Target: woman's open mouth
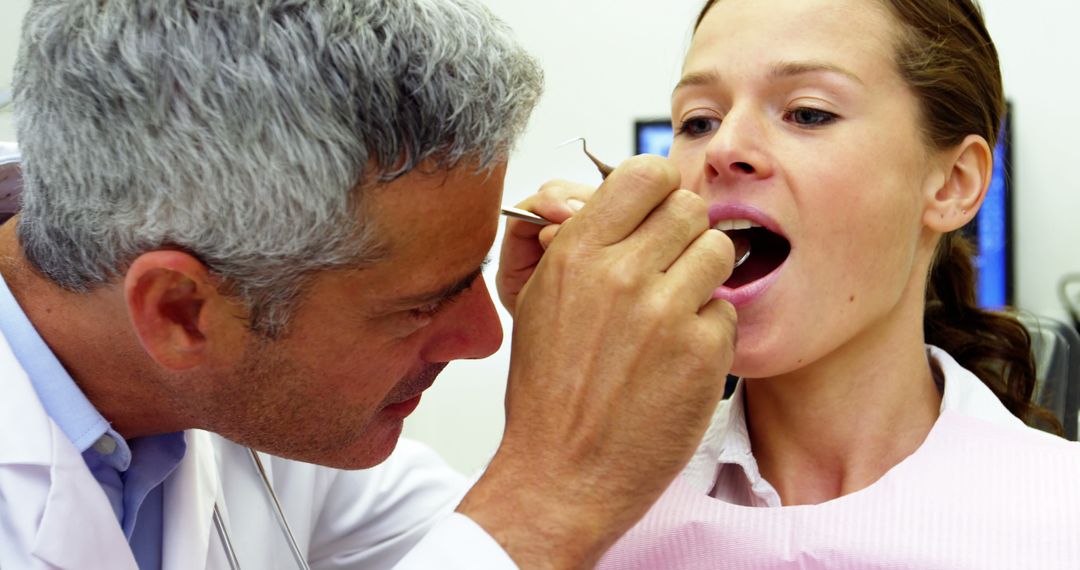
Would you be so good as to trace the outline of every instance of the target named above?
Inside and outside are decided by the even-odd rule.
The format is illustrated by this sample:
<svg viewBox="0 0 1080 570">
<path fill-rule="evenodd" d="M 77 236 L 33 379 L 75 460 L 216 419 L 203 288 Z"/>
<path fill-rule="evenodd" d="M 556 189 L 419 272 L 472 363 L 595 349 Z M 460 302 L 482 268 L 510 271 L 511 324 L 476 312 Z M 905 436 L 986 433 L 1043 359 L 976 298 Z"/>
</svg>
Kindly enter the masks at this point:
<svg viewBox="0 0 1080 570">
<path fill-rule="evenodd" d="M 715 290 L 713 298 L 724 299 L 738 308 L 749 305 L 762 296 L 778 279 L 793 249 L 791 243 L 777 222 L 763 211 L 749 204 L 718 204 L 711 205 L 709 212 L 710 222 L 713 228 L 724 232 L 737 246 L 737 257 L 749 250 L 746 260 L 735 269 L 725 283 Z"/>
<path fill-rule="evenodd" d="M 719 223 L 717 229 L 721 229 L 735 242 L 741 242 L 749 248 L 748 257 L 739 267 L 735 268 L 729 279 L 724 283 L 725 287 L 736 289 L 759 280 L 770 274 L 782 265 L 790 253 L 791 249 L 789 241 L 782 236 L 747 220 L 727 220 Z M 735 223 L 735 227 L 750 226 L 745 229 L 723 229 Z"/>
</svg>

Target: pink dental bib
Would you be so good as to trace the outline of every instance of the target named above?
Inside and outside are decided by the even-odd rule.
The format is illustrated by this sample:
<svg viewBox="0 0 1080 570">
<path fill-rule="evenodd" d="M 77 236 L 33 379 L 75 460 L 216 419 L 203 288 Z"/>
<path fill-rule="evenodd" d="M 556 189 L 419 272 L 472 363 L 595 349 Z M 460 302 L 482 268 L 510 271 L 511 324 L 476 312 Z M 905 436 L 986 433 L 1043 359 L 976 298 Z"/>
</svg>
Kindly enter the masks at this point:
<svg viewBox="0 0 1080 570">
<path fill-rule="evenodd" d="M 683 477 L 678 477 L 648 514 L 605 555 L 597 569 L 693 570 L 736 569 L 904 569 L 1039 570 L 1080 569 L 1080 445 L 1018 426 L 1001 425 L 947 411 L 942 414 L 920 448 L 868 488 L 819 505 L 770 508 L 736 506 L 707 496 L 710 490 Z"/>
</svg>

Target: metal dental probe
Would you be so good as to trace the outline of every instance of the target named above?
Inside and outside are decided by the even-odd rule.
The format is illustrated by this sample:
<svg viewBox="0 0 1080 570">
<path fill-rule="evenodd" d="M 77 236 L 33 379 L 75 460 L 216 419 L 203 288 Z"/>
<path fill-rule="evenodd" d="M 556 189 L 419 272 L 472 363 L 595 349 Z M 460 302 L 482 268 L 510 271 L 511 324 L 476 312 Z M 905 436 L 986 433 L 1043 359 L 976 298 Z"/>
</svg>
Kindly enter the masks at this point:
<svg viewBox="0 0 1080 570">
<path fill-rule="evenodd" d="M 502 215 L 527 222 L 542 226 L 550 225 L 554 223 L 534 213 L 522 209 L 511 207 L 504 207 L 500 210 Z M 736 254 L 736 260 L 732 268 L 738 268 L 748 260 L 751 252 L 751 246 L 749 240 L 743 237 L 729 235 L 733 242 Z M 595 165 L 604 180 L 615 169 L 604 163 L 588 151 L 586 142 L 584 138 L 578 137 L 559 144 L 558 148 L 581 140 L 584 153 Z"/>
</svg>

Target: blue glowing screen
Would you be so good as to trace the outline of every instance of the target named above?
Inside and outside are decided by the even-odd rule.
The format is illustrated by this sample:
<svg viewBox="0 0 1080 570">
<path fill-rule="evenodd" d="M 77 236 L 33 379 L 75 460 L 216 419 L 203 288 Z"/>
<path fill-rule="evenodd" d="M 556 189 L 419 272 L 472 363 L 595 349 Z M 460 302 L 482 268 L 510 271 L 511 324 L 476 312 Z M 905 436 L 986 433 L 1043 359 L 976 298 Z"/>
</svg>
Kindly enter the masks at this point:
<svg viewBox="0 0 1080 570">
<path fill-rule="evenodd" d="M 1009 137 L 1006 131 L 999 139 L 995 149 L 994 171 L 984 202 L 976 218 L 964 231 L 976 246 L 977 253 L 974 260 L 978 277 L 977 294 L 980 307 L 999 309 L 1011 304 L 1009 244 L 1011 215 L 1009 201 Z"/>
<path fill-rule="evenodd" d="M 1011 271 L 1009 242 L 1011 229 L 1011 210 L 1009 198 L 1009 163 L 1010 158 L 1008 122 L 1006 122 L 994 152 L 995 158 L 993 175 L 984 203 L 975 220 L 963 231 L 975 245 L 977 253 L 973 261 L 978 275 L 977 296 L 980 306 L 992 309 L 998 309 L 1011 304 Z M 640 121 L 636 124 L 636 152 L 668 156 L 673 139 L 673 132 L 670 123 L 658 120 Z"/>
</svg>

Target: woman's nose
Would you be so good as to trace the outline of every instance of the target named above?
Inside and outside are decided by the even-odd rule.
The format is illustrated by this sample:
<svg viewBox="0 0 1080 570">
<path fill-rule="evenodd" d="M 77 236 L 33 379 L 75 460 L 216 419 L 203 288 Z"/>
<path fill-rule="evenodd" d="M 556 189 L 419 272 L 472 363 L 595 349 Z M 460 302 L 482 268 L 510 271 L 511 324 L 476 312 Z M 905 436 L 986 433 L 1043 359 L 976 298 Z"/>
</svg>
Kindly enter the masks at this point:
<svg viewBox="0 0 1080 570">
<path fill-rule="evenodd" d="M 706 147 L 705 174 L 707 181 L 730 184 L 766 178 L 772 174 L 772 168 L 767 150 L 768 146 L 768 136 L 767 129 L 763 121 L 752 113 L 733 110 L 727 114 Z"/>
</svg>

